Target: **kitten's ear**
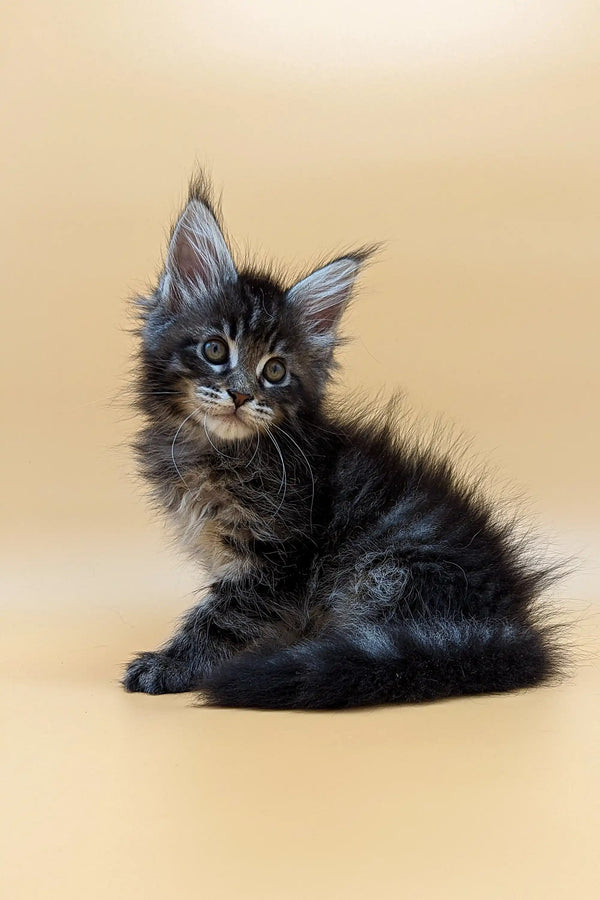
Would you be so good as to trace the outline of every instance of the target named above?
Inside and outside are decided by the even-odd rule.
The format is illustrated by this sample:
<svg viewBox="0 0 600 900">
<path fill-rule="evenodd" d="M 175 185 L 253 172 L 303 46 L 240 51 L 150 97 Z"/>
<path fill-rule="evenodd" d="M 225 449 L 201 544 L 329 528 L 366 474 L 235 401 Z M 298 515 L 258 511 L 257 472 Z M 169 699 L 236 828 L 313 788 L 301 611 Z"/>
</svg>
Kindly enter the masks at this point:
<svg viewBox="0 0 600 900">
<path fill-rule="evenodd" d="M 190 295 L 190 291 L 207 297 L 224 285 L 237 281 L 237 273 L 229 250 L 217 221 L 209 205 L 199 199 L 193 198 L 188 203 L 176 225 L 171 239 L 166 261 L 164 290 L 172 300 L 177 295 Z"/>
<path fill-rule="evenodd" d="M 335 260 L 313 272 L 290 288 L 287 293 L 288 301 L 302 310 L 304 316 L 312 333 L 318 336 L 333 336 L 343 312 L 349 302 L 357 275 L 371 251 L 362 250 Z"/>
</svg>

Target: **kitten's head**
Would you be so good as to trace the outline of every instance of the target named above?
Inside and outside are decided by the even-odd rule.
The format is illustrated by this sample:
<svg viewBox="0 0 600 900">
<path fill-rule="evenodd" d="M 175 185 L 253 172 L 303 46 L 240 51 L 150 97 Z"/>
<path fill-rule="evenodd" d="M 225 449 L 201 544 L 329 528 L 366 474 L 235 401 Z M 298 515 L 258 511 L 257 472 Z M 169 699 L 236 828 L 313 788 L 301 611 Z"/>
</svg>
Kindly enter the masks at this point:
<svg viewBox="0 0 600 900">
<path fill-rule="evenodd" d="M 242 440 L 283 421 L 297 417 L 303 410 L 317 404 L 330 376 L 340 317 L 350 298 L 355 279 L 369 252 L 361 250 L 333 260 L 287 288 L 272 278 L 236 268 L 203 183 L 196 183 L 192 187 L 190 198 L 173 231 L 163 272 L 156 292 L 143 303 L 142 353 L 143 369 L 140 395 L 146 412 L 197 424 L 210 438 L 225 441 Z"/>
</svg>

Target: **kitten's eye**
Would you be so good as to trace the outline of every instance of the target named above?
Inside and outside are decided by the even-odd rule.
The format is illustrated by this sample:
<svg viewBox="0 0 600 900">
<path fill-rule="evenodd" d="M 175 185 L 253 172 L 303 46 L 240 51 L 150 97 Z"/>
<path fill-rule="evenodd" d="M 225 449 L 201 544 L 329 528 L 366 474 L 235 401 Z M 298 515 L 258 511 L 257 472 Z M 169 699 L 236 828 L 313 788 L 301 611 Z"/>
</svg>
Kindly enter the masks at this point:
<svg viewBox="0 0 600 900">
<path fill-rule="evenodd" d="M 210 362 L 214 364 L 222 364 L 227 361 L 229 354 L 228 346 L 222 340 L 215 338 L 204 343 L 202 350 L 204 357 Z"/>
<path fill-rule="evenodd" d="M 273 358 L 268 361 L 263 368 L 263 375 L 266 380 L 274 384 L 281 382 L 286 374 L 286 368 L 284 362 L 278 358 Z"/>
</svg>

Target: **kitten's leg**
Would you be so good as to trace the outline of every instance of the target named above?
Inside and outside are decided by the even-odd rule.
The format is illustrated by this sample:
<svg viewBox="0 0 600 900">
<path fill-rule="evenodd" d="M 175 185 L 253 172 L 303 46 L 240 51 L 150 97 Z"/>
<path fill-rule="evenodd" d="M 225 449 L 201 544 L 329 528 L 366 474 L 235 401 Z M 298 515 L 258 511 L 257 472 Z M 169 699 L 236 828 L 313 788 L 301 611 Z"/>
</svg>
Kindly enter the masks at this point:
<svg viewBox="0 0 600 900">
<path fill-rule="evenodd" d="M 153 694 L 186 692 L 198 688 L 203 678 L 214 666 L 262 639 L 273 637 L 275 627 L 268 621 L 252 618 L 235 604 L 216 594 L 212 594 L 200 604 L 188 611 L 180 627 L 163 648 L 157 651 L 141 653 L 128 664 L 122 682 L 127 691 Z"/>
</svg>

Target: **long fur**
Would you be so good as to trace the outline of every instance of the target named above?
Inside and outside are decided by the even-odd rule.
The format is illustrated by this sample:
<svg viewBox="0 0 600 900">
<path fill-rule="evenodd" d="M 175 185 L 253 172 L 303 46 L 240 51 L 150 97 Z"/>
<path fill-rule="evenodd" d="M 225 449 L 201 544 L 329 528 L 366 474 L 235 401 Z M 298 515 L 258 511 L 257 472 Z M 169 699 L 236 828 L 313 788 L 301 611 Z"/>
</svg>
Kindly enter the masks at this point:
<svg viewBox="0 0 600 900">
<path fill-rule="evenodd" d="M 552 661 L 553 647 L 551 633 L 530 626 L 470 620 L 454 621 L 441 618 L 406 623 L 380 632 L 366 629 L 355 636 L 334 632 L 289 648 L 242 654 L 214 670 L 203 683 L 202 695 L 207 702 L 220 706 L 270 709 L 336 709 L 381 704 L 426 702 L 462 695 L 503 692 L 536 686 L 557 673 Z"/>
<path fill-rule="evenodd" d="M 361 249 L 324 265 L 295 285 L 234 265 L 204 183 L 197 180 L 173 237 L 157 290 L 141 301 L 138 404 L 147 422 L 136 444 L 141 470 L 151 486 L 154 502 L 168 513 L 184 546 L 210 573 L 207 598 L 189 611 L 174 636 L 158 651 L 137 655 L 124 674 L 125 689 L 150 693 L 199 690 L 205 703 L 272 709 L 331 709 L 374 704 L 428 701 L 453 696 L 508 691 L 543 684 L 561 671 L 561 657 L 538 598 L 558 572 L 541 562 L 513 525 L 506 523 L 474 483 L 460 476 L 451 457 L 409 439 L 392 405 L 387 411 L 365 410 L 353 397 L 342 410 L 333 408 L 325 396 L 335 361 L 339 322 L 367 254 Z M 265 381 L 264 362 L 274 357 L 284 365 L 286 375 L 277 385 Z M 213 366 L 204 354 L 205 342 L 216 340 L 228 355 L 225 363 Z M 246 398 L 239 409 L 231 398 Z"/>
</svg>

